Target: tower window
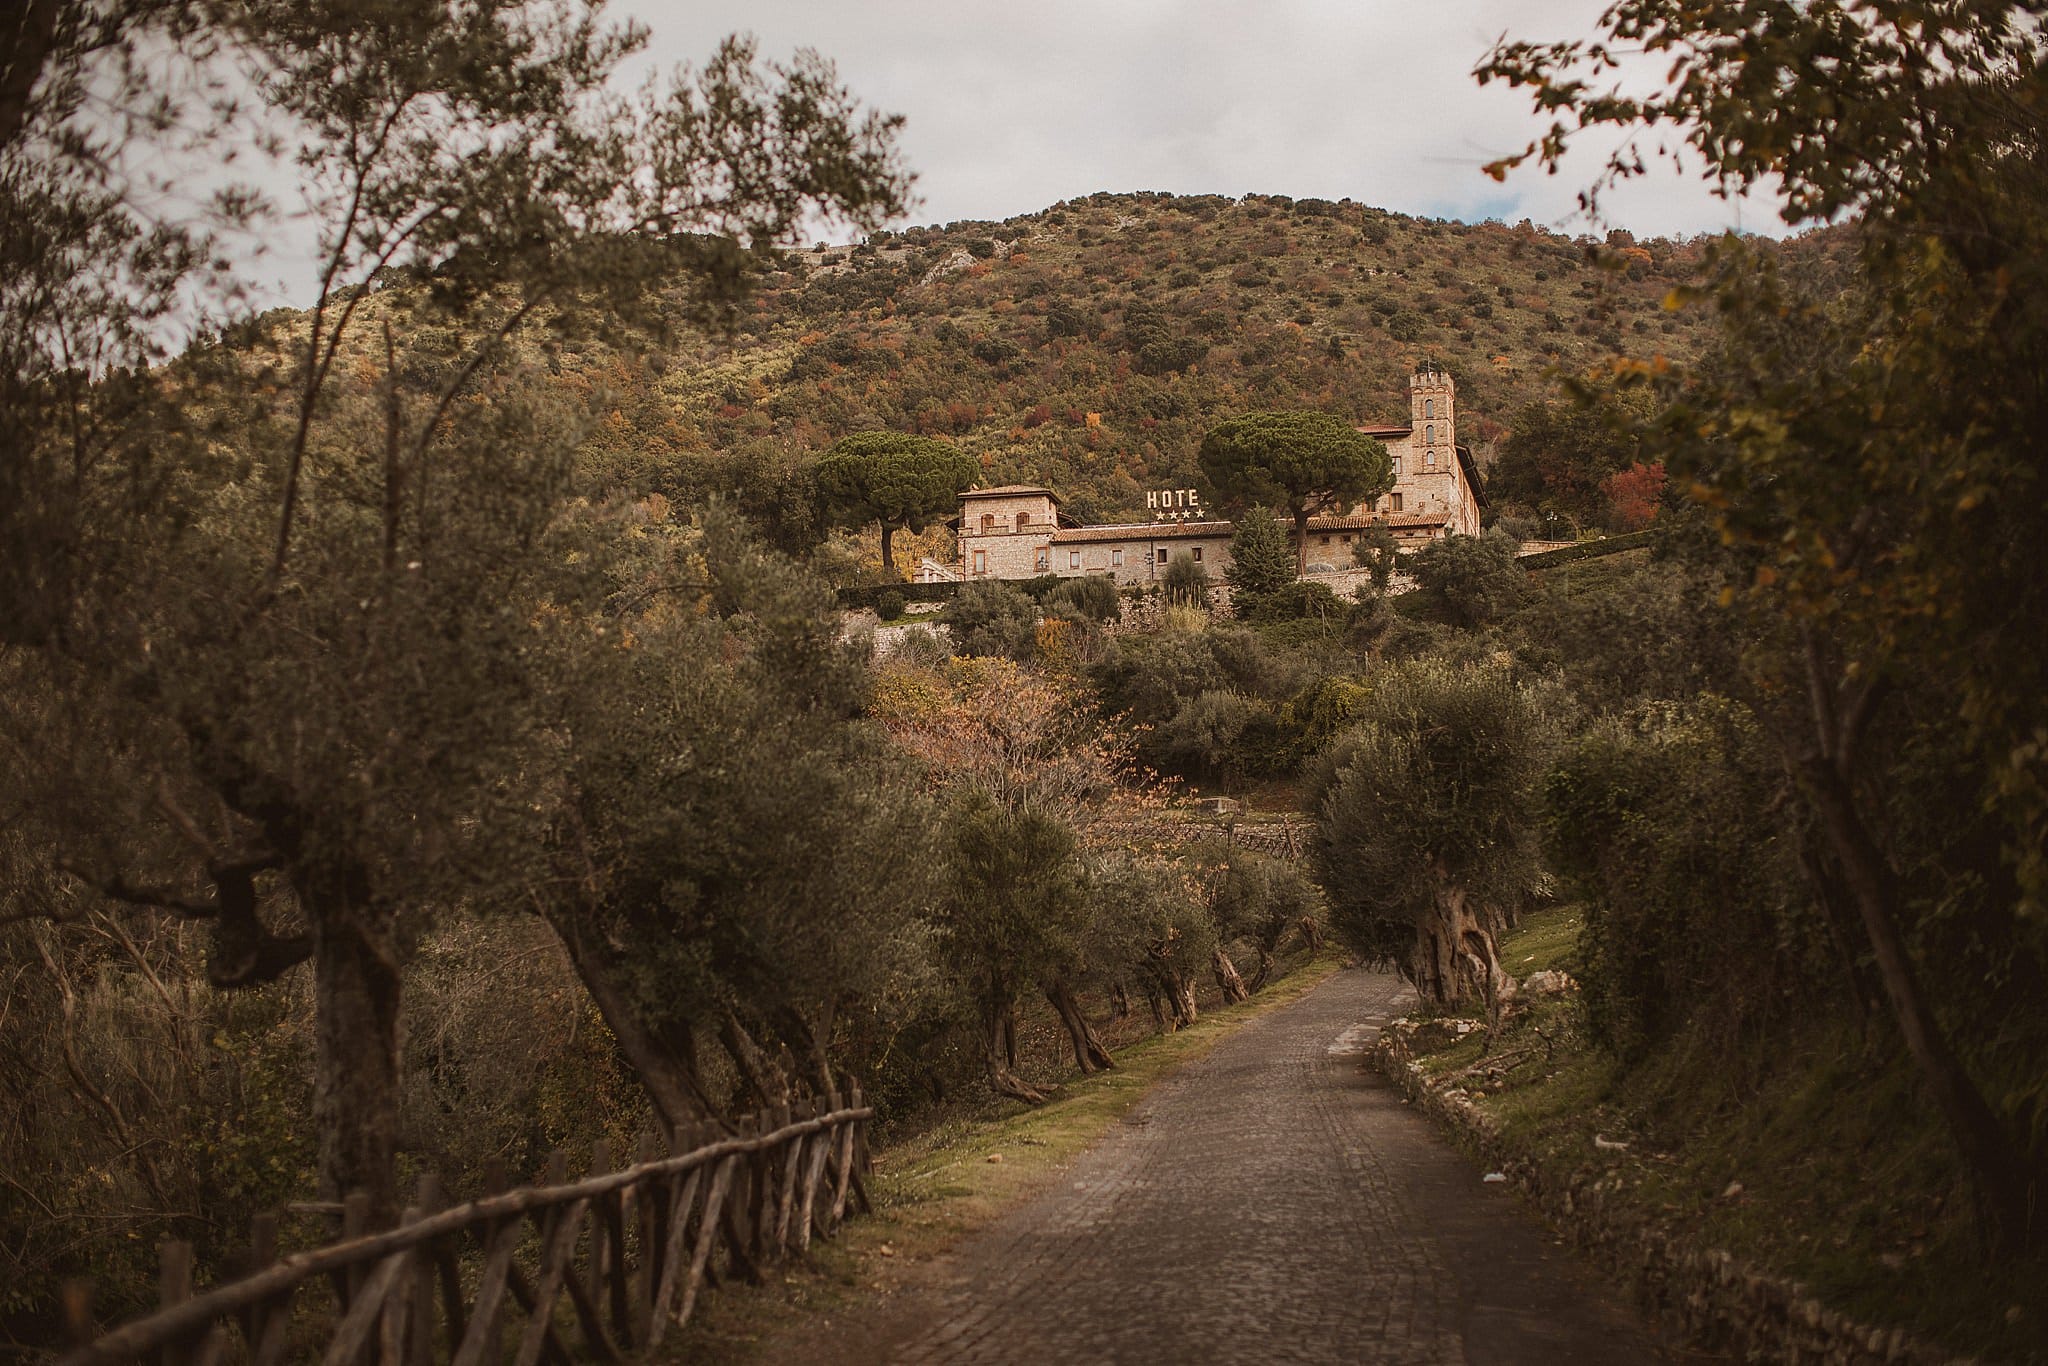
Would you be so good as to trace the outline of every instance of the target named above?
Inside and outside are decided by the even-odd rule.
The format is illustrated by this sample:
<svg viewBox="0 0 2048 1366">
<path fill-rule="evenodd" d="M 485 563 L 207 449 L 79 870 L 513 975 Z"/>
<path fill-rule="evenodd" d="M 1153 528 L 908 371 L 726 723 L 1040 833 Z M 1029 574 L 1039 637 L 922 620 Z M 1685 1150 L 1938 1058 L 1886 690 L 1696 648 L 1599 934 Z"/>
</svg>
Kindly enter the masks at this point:
<svg viewBox="0 0 2048 1366">
<path fill-rule="evenodd" d="M 1425 445 L 1433 445 L 1434 441 L 1434 429 L 1432 425 L 1425 428 Z"/>
<path fill-rule="evenodd" d="M 1426 418 L 1434 418 L 1434 399 L 1427 399 L 1425 402 L 1425 414 Z"/>
</svg>

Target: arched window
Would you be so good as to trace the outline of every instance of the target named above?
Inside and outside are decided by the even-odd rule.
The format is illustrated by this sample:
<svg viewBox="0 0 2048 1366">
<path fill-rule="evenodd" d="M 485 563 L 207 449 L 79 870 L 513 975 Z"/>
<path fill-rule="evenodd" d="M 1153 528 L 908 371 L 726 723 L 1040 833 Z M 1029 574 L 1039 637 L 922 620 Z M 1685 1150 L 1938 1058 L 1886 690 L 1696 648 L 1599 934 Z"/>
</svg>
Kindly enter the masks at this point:
<svg viewBox="0 0 2048 1366">
<path fill-rule="evenodd" d="M 1433 445 L 1434 441 L 1434 429 L 1432 425 L 1425 428 L 1425 445 Z"/>
<path fill-rule="evenodd" d="M 1425 414 L 1426 418 L 1434 418 L 1434 403 L 1433 399 L 1426 399 L 1425 404 Z"/>
</svg>

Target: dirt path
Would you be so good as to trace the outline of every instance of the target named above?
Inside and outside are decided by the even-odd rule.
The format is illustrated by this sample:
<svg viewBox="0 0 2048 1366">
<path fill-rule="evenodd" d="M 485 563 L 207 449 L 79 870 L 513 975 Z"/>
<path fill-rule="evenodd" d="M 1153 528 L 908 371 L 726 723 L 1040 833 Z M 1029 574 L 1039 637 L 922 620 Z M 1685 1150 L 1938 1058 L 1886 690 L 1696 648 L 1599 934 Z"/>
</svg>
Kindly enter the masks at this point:
<svg viewBox="0 0 2048 1366">
<path fill-rule="evenodd" d="M 1632 1311 L 1552 1241 L 1500 1186 L 1492 1186 L 1359 1060 L 1360 1046 L 1406 996 L 1396 978 L 1354 970 L 1340 973 L 1299 1002 L 1253 1022 L 1163 1084 L 1044 1193 L 961 1244 L 880 1302 L 768 1342 L 762 1360 L 825 1363 L 1341 1362 L 1346 1363 L 1639 1363 L 1669 1361 Z"/>
</svg>

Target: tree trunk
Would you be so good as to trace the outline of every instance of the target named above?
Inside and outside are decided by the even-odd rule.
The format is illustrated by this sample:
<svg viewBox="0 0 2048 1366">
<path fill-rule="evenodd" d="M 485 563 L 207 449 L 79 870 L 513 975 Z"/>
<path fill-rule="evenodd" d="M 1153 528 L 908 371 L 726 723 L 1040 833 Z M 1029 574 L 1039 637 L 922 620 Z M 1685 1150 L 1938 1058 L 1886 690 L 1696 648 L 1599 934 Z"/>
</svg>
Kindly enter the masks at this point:
<svg viewBox="0 0 2048 1366">
<path fill-rule="evenodd" d="M 829 1010 L 824 1021 L 817 1023 L 793 1005 L 784 1004 L 774 1011 L 774 1023 L 778 1033 L 794 1058 L 800 1062 L 807 1082 L 821 1100 L 838 1090 L 826 1043 L 831 1028 Z"/>
<path fill-rule="evenodd" d="M 1227 1004 L 1234 1004 L 1247 1000 L 1250 994 L 1243 982 L 1235 965 L 1220 944 L 1212 950 L 1211 964 L 1212 972 Z"/>
<path fill-rule="evenodd" d="M 322 1198 L 339 1201 L 355 1191 L 368 1194 L 373 1226 L 389 1225 L 397 1214 L 395 1158 L 398 1128 L 401 980 L 398 960 L 390 938 L 390 915 L 359 898 L 314 891 L 301 885 L 301 896 L 314 932 L 315 1083 L 312 1112 L 319 1135 L 319 1181 Z"/>
<path fill-rule="evenodd" d="M 1320 953 L 1323 946 L 1323 935 L 1320 925 L 1313 917 L 1303 916 L 1297 924 L 1305 945 L 1312 955 Z"/>
<path fill-rule="evenodd" d="M 1452 1006 L 1476 1000 L 1486 1005 L 1490 1015 L 1497 1016 L 1498 1008 L 1512 989 L 1511 981 L 1500 965 L 1493 926 L 1485 915 L 1473 908 L 1464 890 L 1439 870 L 1437 892 L 1429 916 L 1417 927 L 1411 978 L 1423 999 L 1436 1006 Z"/>
<path fill-rule="evenodd" d="M 892 541 L 894 529 L 888 522 L 884 521 L 880 523 L 880 544 L 882 567 L 886 575 L 892 580 L 895 576 L 895 568 L 892 555 Z"/>
<path fill-rule="evenodd" d="M 1297 553 L 1297 579 L 1306 578 L 1306 537 L 1309 515 L 1306 510 L 1294 510 L 1293 515 Z"/>
<path fill-rule="evenodd" d="M 790 1103 L 790 1091 L 781 1070 L 760 1048 L 733 1011 L 727 1009 L 720 1020 L 720 1040 L 761 1109 L 766 1110 Z"/>
<path fill-rule="evenodd" d="M 1077 1000 L 1064 980 L 1055 978 L 1044 985 L 1044 993 L 1059 1015 L 1069 1034 L 1075 1056 L 1076 1065 L 1082 1073 L 1113 1068 L 1113 1059 L 1087 1019 Z"/>
<path fill-rule="evenodd" d="M 1127 984 L 1120 978 L 1111 984 L 1111 1001 L 1112 1017 L 1118 1019 L 1128 1018 L 1132 1011 Z"/>
<path fill-rule="evenodd" d="M 986 1073 L 991 1089 L 997 1093 L 1032 1105 L 1044 1104 L 1050 1097 L 1022 1079 L 1016 1072 L 1014 1025 L 1009 1003 L 1005 1000 L 985 999 L 982 1012 L 983 1017 Z"/>
<path fill-rule="evenodd" d="M 708 1121 L 723 1123 L 701 1086 L 694 1038 L 686 1025 L 679 1023 L 659 1031 L 648 1024 L 632 1006 L 621 985 L 621 973 L 611 954 L 586 937 L 572 916 L 547 917 L 612 1036 L 620 1054 L 649 1097 L 666 1139 L 672 1142 L 681 1129 Z"/>
<path fill-rule="evenodd" d="M 1252 979 L 1247 985 L 1247 993 L 1254 994 L 1262 990 L 1269 980 L 1275 963 L 1271 947 L 1263 942 L 1257 945 L 1258 965 Z"/>
<path fill-rule="evenodd" d="M 2037 1240 L 2044 1218 L 2035 1208 L 2041 1194 L 2018 1149 L 1945 1040 L 1919 982 L 1898 926 L 1898 889 L 1896 877 L 1856 809 L 1849 782 L 1832 762 L 1820 757 L 1803 765 L 1807 789 L 1816 807 L 1847 892 L 1856 907 L 1873 952 L 1881 984 L 1908 1049 L 1969 1167 L 1979 1215 L 1995 1254 L 2023 1253 Z"/>
</svg>

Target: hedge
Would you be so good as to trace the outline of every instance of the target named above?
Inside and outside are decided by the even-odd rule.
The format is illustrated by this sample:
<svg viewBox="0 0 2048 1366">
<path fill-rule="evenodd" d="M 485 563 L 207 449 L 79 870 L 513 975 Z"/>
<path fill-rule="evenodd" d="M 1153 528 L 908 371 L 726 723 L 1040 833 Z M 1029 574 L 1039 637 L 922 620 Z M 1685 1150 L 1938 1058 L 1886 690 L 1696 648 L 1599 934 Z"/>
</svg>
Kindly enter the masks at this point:
<svg viewBox="0 0 2048 1366">
<path fill-rule="evenodd" d="M 1526 569 L 1539 570 L 1618 553 L 1648 545 L 1654 542 L 1658 534 L 1653 528 L 1632 533 L 1592 540 L 1569 546 L 1518 557 L 1517 564 Z"/>
<path fill-rule="evenodd" d="M 837 590 L 838 605 L 848 610 L 873 609 L 882 595 L 893 592 L 899 594 L 908 602 L 938 602 L 950 599 L 959 588 L 958 582 L 915 583 L 914 582 L 869 584 L 844 587 Z"/>
</svg>

